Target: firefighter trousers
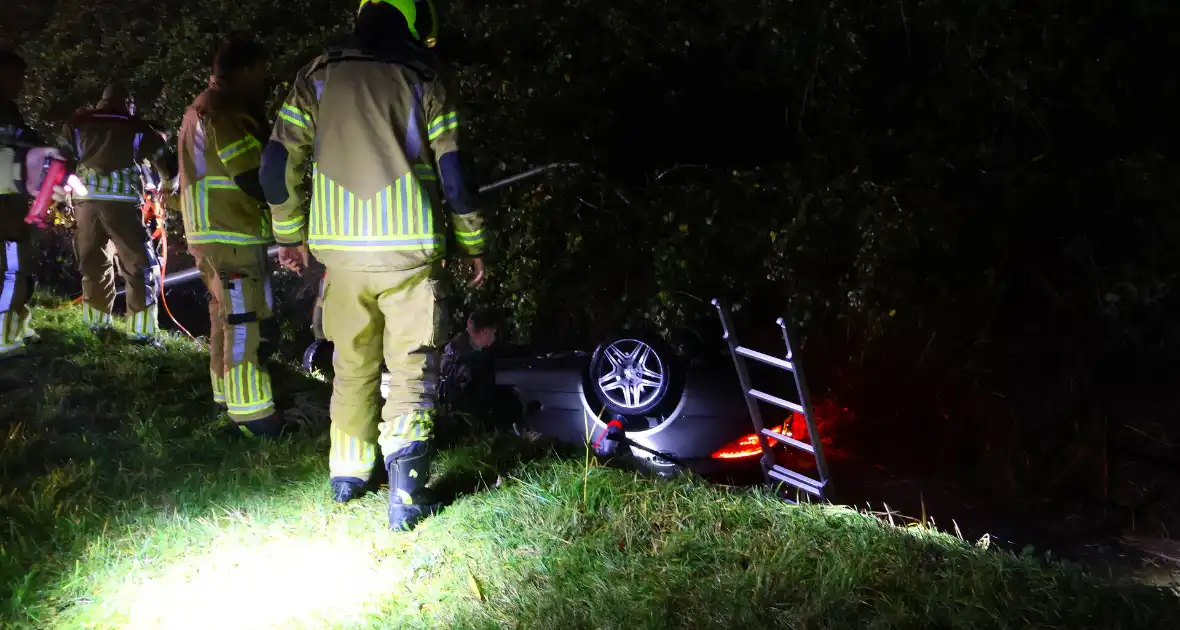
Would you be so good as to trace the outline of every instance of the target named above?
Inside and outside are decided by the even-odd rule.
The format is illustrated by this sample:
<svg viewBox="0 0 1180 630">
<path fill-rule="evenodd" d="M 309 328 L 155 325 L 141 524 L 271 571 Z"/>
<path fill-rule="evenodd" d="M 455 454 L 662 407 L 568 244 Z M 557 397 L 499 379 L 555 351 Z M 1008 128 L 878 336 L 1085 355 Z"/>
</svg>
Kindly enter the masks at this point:
<svg viewBox="0 0 1180 630">
<path fill-rule="evenodd" d="M 330 409 L 331 418 L 329 467 L 332 478 L 346 477 L 368 482 L 375 464 L 378 445 L 387 460 L 426 448 L 432 436 L 438 373 L 438 346 L 444 338 L 444 321 L 440 287 L 429 268 L 404 271 L 358 271 L 330 268 L 323 289 L 323 328 L 326 338 L 334 344 L 334 378 Z M 382 360 L 392 375 L 388 395 L 379 413 L 378 407 Z"/>
<path fill-rule="evenodd" d="M 25 339 L 33 334 L 28 324 L 30 312 L 27 305 L 30 297 L 32 280 L 29 271 L 29 244 L 26 239 L 19 241 L 0 241 L 3 250 L 0 254 L 0 311 L 0 358 L 22 354 L 25 349 Z"/>
<path fill-rule="evenodd" d="M 74 211 L 76 222 L 75 244 L 82 280 L 84 322 L 93 328 L 112 326 L 112 308 L 115 300 L 114 253 L 118 255 L 119 264 L 125 283 L 126 315 L 130 333 L 138 337 L 149 337 L 157 332 L 158 261 L 138 205 L 132 202 L 110 201 L 84 201 L 76 204 Z"/>
<path fill-rule="evenodd" d="M 232 420 L 241 423 L 267 418 L 276 412 L 267 361 L 277 347 L 279 331 L 273 316 L 273 301 L 270 278 L 270 266 L 264 245 L 237 245 L 212 243 L 188 246 L 195 258 L 203 281 L 209 291 L 210 337 L 210 372 L 214 402 L 225 406 Z"/>
</svg>

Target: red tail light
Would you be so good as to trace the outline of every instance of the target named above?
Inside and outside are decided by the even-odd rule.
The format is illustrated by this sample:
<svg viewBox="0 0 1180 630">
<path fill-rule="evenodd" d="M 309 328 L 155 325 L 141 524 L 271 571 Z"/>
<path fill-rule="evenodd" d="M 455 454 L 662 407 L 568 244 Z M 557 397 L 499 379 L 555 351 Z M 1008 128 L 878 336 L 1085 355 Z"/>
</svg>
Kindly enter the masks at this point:
<svg viewBox="0 0 1180 630">
<path fill-rule="evenodd" d="M 711 457 L 715 459 L 738 459 L 757 456 L 762 453 L 757 434 L 752 433 L 735 440 L 713 453 Z M 774 432 L 793 437 L 787 428 L 787 422 L 771 429 Z M 769 446 L 777 445 L 777 440 L 767 437 Z"/>
<path fill-rule="evenodd" d="M 711 455 L 713 459 L 738 459 L 758 456 L 762 453 L 757 434 L 752 433 L 731 442 Z M 802 414 L 795 413 L 778 426 L 770 429 L 774 432 L 805 442 L 809 440 L 807 431 L 806 420 Z M 777 440 L 767 437 L 768 445 L 772 447 L 777 444 Z"/>
</svg>

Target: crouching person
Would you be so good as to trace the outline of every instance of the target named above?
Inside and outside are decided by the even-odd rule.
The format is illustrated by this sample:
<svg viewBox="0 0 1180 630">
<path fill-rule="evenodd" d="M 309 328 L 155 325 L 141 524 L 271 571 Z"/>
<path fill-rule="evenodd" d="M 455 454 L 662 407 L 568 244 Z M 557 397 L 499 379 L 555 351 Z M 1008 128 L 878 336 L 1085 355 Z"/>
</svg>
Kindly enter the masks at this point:
<svg viewBox="0 0 1180 630">
<path fill-rule="evenodd" d="M 496 341 L 500 326 L 497 314 L 490 310 L 482 309 L 474 311 L 467 319 L 466 329 L 455 336 L 445 347 L 440 365 L 440 399 L 451 416 L 462 418 L 484 429 L 492 429 L 495 424 L 496 389 L 494 368 L 490 348 Z"/>
</svg>

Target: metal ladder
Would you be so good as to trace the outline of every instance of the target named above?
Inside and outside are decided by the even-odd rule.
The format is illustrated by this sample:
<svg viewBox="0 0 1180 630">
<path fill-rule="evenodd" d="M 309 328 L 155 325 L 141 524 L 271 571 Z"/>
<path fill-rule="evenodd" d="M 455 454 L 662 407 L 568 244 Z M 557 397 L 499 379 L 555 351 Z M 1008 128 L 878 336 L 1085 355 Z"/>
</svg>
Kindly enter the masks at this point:
<svg viewBox="0 0 1180 630">
<path fill-rule="evenodd" d="M 762 452 L 761 465 L 768 483 L 785 483 L 821 501 L 830 501 L 828 469 L 804 377 L 800 366 L 795 362 L 792 342 L 784 319 L 780 317 L 775 321 L 781 330 L 786 350 L 785 359 L 765 354 L 739 345 L 735 335 L 729 307 L 716 298 L 711 301 L 718 311 L 723 329 L 723 339 L 727 342 Z M 791 372 L 798 395 L 798 404 L 752 388 L 745 359 L 753 359 L 769 366 Z M 788 411 L 802 414 L 805 420 L 810 444 L 765 428 L 759 406 L 759 401 L 771 404 Z M 770 445 L 768 438 L 812 455 L 815 460 L 819 479 L 811 477 L 777 464 L 775 457 L 775 447 Z"/>
</svg>

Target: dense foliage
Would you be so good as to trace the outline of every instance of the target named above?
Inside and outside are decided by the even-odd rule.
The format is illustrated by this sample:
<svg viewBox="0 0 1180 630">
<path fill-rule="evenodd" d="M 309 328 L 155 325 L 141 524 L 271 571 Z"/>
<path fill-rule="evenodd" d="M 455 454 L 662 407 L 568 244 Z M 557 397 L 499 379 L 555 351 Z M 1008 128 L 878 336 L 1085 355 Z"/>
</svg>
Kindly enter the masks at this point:
<svg viewBox="0 0 1180 630">
<path fill-rule="evenodd" d="M 729 297 L 774 343 L 772 317 L 784 312 L 807 333 L 812 383 L 858 411 L 857 439 L 934 434 L 921 448 L 950 463 L 980 464 L 989 478 L 1042 491 L 1069 480 L 1106 492 L 1121 452 L 1175 457 L 1160 420 L 1177 415 L 1178 341 L 1176 278 L 1180 243 L 1177 78 L 1155 69 L 1180 45 L 1180 8 L 1167 1 L 905 0 L 887 3 L 795 0 L 611 3 L 578 0 L 444 1 L 441 51 L 463 96 L 471 155 L 481 182 L 551 161 L 578 161 L 602 176 L 572 172 L 485 198 L 496 232 L 495 277 L 477 299 L 513 308 L 519 340 L 545 345 L 584 343 L 615 326 L 653 327 L 702 357 L 716 351 L 718 333 L 709 297 Z M 124 0 L 77 4 L 62 12 L 42 1 L 17 36 L 34 65 L 25 104 L 34 122 L 50 127 L 118 75 L 132 82 L 145 115 L 173 122 L 204 83 L 213 41 L 231 26 L 255 33 L 270 46 L 279 83 L 347 27 L 355 1 L 208 0 L 197 5 Z"/>
</svg>

